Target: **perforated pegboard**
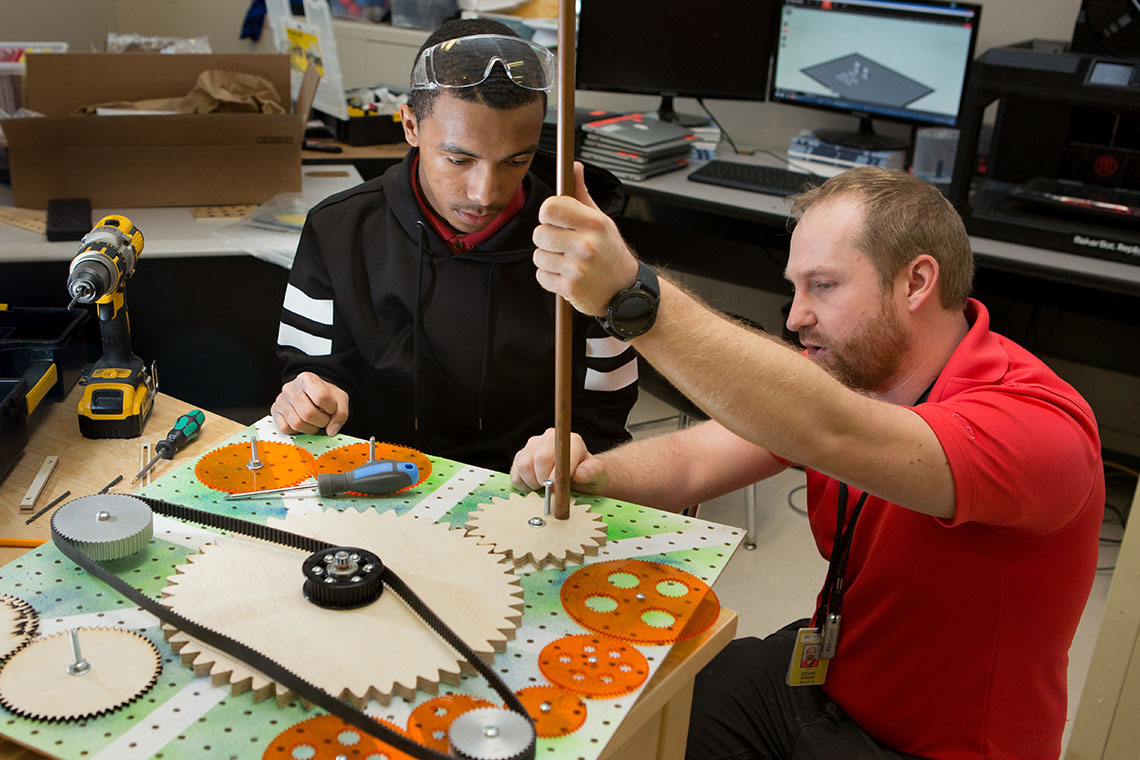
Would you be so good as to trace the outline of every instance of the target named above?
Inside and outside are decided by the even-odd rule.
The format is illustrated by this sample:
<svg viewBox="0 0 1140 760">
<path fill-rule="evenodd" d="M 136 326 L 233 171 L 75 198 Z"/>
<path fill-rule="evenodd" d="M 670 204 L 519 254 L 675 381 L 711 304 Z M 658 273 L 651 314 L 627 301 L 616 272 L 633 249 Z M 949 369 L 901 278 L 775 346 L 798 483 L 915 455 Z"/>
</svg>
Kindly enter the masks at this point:
<svg viewBox="0 0 1140 760">
<path fill-rule="evenodd" d="M 25 600 L 39 613 L 41 636 L 81 625 L 119 626 L 140 631 L 157 646 L 165 664 L 155 687 L 126 708 L 93 720 L 57 724 L 37 723 L 0 710 L 0 734 L 52 756 L 71 759 L 130 760 L 149 758 L 241 759 L 259 757 L 272 739 L 287 728 L 318 713 L 295 704 L 280 708 L 273 699 L 255 703 L 250 693 L 231 696 L 229 684 L 215 686 L 183 665 L 162 637 L 157 621 L 80 571 L 49 543 L 0 568 L 0 591 Z M 506 475 L 434 457 L 432 475 L 416 488 L 387 497 L 319 498 L 309 491 L 228 502 L 196 480 L 192 458 L 139 492 L 145 495 L 259 523 L 290 513 L 329 509 L 374 509 L 446 523 L 461 531 L 471 510 L 514 493 Z M 607 544 L 586 564 L 624 558 L 644 559 L 675 566 L 712 585 L 741 541 L 743 532 L 713 523 L 597 497 L 583 497 L 607 524 Z M 519 572 L 525 604 L 521 626 L 493 663 L 512 690 L 548 683 L 537 666 L 540 651 L 558 637 L 588 632 L 562 609 L 560 587 L 578 566 Z M 156 516 L 155 537 L 144 552 L 105 565 L 144 593 L 158 599 L 177 565 L 214 535 L 209 530 Z M 645 686 L 616 699 L 585 699 L 588 717 L 580 729 L 562 738 L 538 739 L 538 758 L 596 759 Z M 435 695 L 420 691 L 410 703 L 396 697 L 387 707 L 370 701 L 365 712 L 404 727 L 413 708 Z M 498 703 L 497 695 L 478 677 L 465 677 L 457 687 L 441 684 L 439 693 L 464 693 Z M 290 439 L 316 456 L 355 440 L 347 437 L 297 436 Z M 267 417 L 229 442 L 247 441 L 255 434 L 261 440 L 284 440 Z M 671 646 L 637 646 L 650 665 L 650 680 Z"/>
</svg>

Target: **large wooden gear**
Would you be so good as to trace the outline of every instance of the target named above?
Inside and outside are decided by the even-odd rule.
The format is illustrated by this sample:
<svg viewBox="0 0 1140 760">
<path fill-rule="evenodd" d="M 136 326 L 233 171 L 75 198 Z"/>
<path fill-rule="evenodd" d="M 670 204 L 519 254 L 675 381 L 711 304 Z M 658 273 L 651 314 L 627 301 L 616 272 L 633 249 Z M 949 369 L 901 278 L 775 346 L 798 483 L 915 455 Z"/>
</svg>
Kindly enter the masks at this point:
<svg viewBox="0 0 1140 760">
<path fill-rule="evenodd" d="M 301 593 L 303 552 L 254 540 L 221 537 L 179 567 L 164 592 L 164 603 L 185 617 L 219 631 L 259 651 L 329 693 L 362 707 L 370 698 L 387 705 L 394 694 L 411 701 L 419 688 L 434 694 L 440 681 L 456 684 L 470 666 L 388 589 L 373 603 L 350 610 L 324 609 L 308 602 Z M 372 550 L 486 662 L 505 649 L 521 620 L 523 604 L 520 581 L 501 560 L 448 526 L 390 512 L 325 510 L 268 521 L 270 526 L 328 542 Z M 292 699 L 291 694 L 256 671 L 177 632 L 170 637 L 171 645 L 199 676 L 209 674 L 215 683 L 229 682 L 234 693 L 252 689 L 256 700 L 275 694 L 281 704 Z"/>
<path fill-rule="evenodd" d="M 482 505 L 470 513 L 466 525 L 468 535 L 477 538 L 480 545 L 491 546 L 494 553 L 506 555 L 517 567 L 529 565 L 538 570 L 550 565 L 562 569 L 568 564 L 581 564 L 586 556 L 594 556 L 605 543 L 607 528 L 599 514 L 591 512 L 588 504 L 571 504 L 569 519 L 559 520 L 552 515 L 544 515 L 544 497 L 537 493 L 525 494 L 512 494 L 508 499 Z"/>
<path fill-rule="evenodd" d="M 89 664 L 87 672 L 74 675 L 68 671 L 73 655 L 69 633 L 65 631 L 32 641 L 9 658 L 0 671 L 0 703 L 12 713 L 37 720 L 54 721 L 78 720 L 105 714 L 132 702 L 152 687 L 161 671 L 161 662 L 157 649 L 149 640 L 134 632 L 115 628 L 79 628 L 78 635 L 83 659 Z"/>
</svg>

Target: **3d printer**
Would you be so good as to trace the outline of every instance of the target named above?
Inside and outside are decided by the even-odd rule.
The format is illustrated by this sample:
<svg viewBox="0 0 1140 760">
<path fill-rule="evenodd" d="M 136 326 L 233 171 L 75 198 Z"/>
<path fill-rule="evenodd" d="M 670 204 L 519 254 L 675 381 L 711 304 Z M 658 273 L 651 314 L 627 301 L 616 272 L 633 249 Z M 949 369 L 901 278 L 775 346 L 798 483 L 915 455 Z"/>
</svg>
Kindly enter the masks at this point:
<svg viewBox="0 0 1140 760">
<path fill-rule="evenodd" d="M 949 197 L 960 208 L 970 234 L 1140 264 L 1140 11 L 1116 0 L 1085 0 L 1071 44 L 1036 40 L 988 50 L 974 64 L 961 117 L 961 134 Z M 979 155 L 979 141 L 986 109 L 997 102 L 992 140 L 986 155 Z"/>
</svg>

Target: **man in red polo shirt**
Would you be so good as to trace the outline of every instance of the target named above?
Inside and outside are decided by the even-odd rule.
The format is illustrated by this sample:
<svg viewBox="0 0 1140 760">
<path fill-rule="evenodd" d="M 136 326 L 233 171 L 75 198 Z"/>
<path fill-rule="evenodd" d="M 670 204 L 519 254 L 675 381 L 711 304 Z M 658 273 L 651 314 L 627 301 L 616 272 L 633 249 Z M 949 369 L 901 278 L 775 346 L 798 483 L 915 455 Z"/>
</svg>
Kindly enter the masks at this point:
<svg viewBox="0 0 1140 760">
<path fill-rule="evenodd" d="M 713 419 L 704 425 L 593 455 L 575 439 L 572 463 L 575 487 L 671 510 L 721 495 L 798 463 L 807 469 L 810 526 L 829 567 L 812 616 L 762 639 L 734 640 L 696 679 L 688 747 L 690 758 L 1057 758 L 1065 720 L 1067 654 L 1093 580 L 1104 501 L 1104 481 L 1096 421 L 1081 396 L 1026 350 L 990 330 L 987 309 L 969 296 L 974 264 L 968 237 L 957 213 L 936 189 L 904 173 L 867 168 L 851 170 L 798 197 L 786 275 L 796 290 L 787 324 L 805 346 L 802 352 L 723 318 L 665 279 L 632 333 L 633 346 Z M 586 313 L 622 320 L 614 309 L 651 278 L 583 190 L 575 198 L 552 199 L 544 205 L 534 237 L 539 281 Z M 550 432 L 534 439 L 516 456 L 511 479 L 519 488 L 533 488 L 552 471 L 553 444 Z M 821 661 L 813 668 L 803 664 L 803 652 L 819 645 Z"/>
<path fill-rule="evenodd" d="M 552 422 L 554 407 L 554 300 L 534 279 L 531 236 L 541 203 L 553 193 L 554 159 L 537 148 L 554 70 L 553 55 L 496 22 L 478 19 L 448 22 L 427 39 L 414 62 L 410 103 L 400 109 L 410 153 L 382 176 L 324 200 L 310 212 L 303 230 L 285 296 L 278 342 L 286 381 L 271 411 L 277 427 L 285 433 L 344 432 L 405 445 L 470 464 L 506 471 L 516 450 Z M 628 439 L 624 424 L 636 396 L 637 365 L 633 350 L 608 336 L 593 319 L 580 315 L 574 318 L 572 428 L 600 450 Z M 592 168 L 587 181 L 607 213 L 617 213 L 624 202 L 620 184 L 610 173 Z"/>
</svg>

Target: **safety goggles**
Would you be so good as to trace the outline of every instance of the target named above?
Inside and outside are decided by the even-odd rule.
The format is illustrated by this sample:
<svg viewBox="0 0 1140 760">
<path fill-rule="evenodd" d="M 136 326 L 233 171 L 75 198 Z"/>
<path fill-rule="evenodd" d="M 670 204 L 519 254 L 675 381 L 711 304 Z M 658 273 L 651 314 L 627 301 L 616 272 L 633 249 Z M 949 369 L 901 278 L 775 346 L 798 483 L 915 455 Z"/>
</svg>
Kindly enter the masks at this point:
<svg viewBox="0 0 1140 760">
<path fill-rule="evenodd" d="M 479 34 L 447 40 L 425 49 L 418 58 L 412 73 L 412 89 L 462 88 L 479 85 L 489 77 L 496 65 L 500 66 L 513 83 L 526 89 L 548 91 L 553 89 L 556 69 L 555 58 L 551 51 L 533 42 L 517 37 L 492 34 Z"/>
</svg>

